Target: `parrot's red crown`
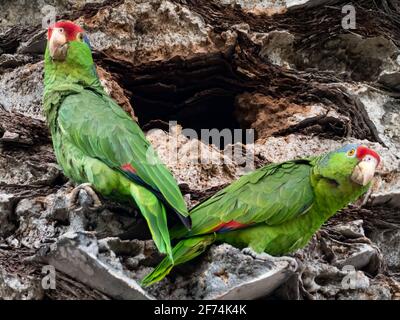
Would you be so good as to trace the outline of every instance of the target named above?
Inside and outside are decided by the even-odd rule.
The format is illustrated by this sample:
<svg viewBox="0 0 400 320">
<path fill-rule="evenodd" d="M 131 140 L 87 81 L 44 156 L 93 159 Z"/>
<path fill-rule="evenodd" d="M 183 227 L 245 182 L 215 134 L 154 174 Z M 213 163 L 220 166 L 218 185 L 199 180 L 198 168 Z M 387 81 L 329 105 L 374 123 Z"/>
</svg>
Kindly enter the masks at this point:
<svg viewBox="0 0 400 320">
<path fill-rule="evenodd" d="M 75 40 L 78 33 L 81 33 L 85 31 L 81 28 L 81 27 L 70 21 L 59 21 L 54 24 L 48 28 L 48 40 L 51 38 L 52 34 L 54 28 L 62 28 L 64 29 L 67 36 L 67 41 L 71 41 Z"/>
<path fill-rule="evenodd" d="M 362 160 L 366 155 L 370 155 L 376 159 L 377 160 L 377 164 L 378 166 L 381 160 L 379 154 L 373 150 L 370 149 L 365 146 L 362 145 L 357 148 L 357 152 L 356 155 L 358 159 Z"/>
</svg>

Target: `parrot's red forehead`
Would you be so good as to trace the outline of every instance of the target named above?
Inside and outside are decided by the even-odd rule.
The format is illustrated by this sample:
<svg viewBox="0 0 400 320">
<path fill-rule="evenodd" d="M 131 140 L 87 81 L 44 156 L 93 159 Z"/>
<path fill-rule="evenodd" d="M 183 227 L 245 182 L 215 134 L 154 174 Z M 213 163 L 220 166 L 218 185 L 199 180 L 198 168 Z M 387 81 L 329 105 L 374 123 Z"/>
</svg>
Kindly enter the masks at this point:
<svg viewBox="0 0 400 320">
<path fill-rule="evenodd" d="M 365 146 L 362 145 L 357 148 L 357 152 L 356 154 L 357 158 L 361 160 L 362 159 L 367 155 L 370 155 L 376 159 L 378 164 L 378 166 L 381 160 L 379 154 L 373 150 L 370 149 Z"/>
<path fill-rule="evenodd" d="M 71 41 L 75 40 L 78 33 L 84 32 L 84 30 L 79 26 L 70 21 L 59 21 L 54 24 L 48 28 L 48 39 L 50 39 L 54 28 L 63 28 L 67 36 L 67 41 Z"/>
</svg>

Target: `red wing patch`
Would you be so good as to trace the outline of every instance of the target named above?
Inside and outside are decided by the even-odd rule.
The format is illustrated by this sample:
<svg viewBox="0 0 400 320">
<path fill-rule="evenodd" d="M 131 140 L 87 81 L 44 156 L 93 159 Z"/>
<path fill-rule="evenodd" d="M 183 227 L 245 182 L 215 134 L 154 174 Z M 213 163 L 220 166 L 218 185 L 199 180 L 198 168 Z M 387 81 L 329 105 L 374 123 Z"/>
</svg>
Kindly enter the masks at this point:
<svg viewBox="0 0 400 320">
<path fill-rule="evenodd" d="M 137 172 L 135 168 L 134 170 L 134 167 L 130 164 L 128 163 L 121 166 L 121 167 L 124 171 L 134 174 L 138 173 Z"/>
<path fill-rule="evenodd" d="M 232 220 L 228 222 L 224 222 L 220 224 L 211 231 L 214 232 L 225 232 L 234 230 L 244 228 L 250 225 L 251 224 L 243 224 L 233 220 Z"/>
</svg>

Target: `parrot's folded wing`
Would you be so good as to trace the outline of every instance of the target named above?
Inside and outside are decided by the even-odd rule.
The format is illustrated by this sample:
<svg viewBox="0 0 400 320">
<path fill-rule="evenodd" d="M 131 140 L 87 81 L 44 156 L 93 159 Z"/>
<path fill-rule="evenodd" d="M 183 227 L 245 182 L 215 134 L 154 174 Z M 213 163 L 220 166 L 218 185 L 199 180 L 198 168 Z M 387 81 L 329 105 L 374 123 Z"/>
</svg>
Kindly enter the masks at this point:
<svg viewBox="0 0 400 320">
<path fill-rule="evenodd" d="M 269 225 L 277 225 L 303 214 L 311 208 L 314 198 L 314 193 L 310 182 L 311 168 L 310 161 L 306 159 L 270 165 L 244 176 L 202 203 L 193 208 L 190 212 L 194 228 L 188 233 L 178 227 L 172 231 L 171 235 L 174 239 L 186 235 L 193 235 L 214 232 L 225 232 L 261 223 L 265 223 Z"/>
<path fill-rule="evenodd" d="M 160 160 L 138 125 L 108 96 L 87 89 L 66 97 L 59 109 L 57 119 L 59 127 L 68 138 L 87 155 L 100 160 L 112 168 L 121 172 L 128 178 L 152 191 L 156 196 L 177 213 L 186 226 L 191 227 L 185 202 L 176 181 L 168 169 Z M 85 112 L 81 113 L 83 104 Z"/>
</svg>

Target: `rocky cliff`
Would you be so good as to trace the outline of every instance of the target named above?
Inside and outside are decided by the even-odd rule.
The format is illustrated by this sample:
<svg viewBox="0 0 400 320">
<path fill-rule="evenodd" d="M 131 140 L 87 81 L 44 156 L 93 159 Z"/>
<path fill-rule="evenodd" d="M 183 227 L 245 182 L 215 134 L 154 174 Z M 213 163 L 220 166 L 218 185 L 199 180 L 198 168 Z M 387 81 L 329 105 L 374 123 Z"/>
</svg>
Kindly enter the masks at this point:
<svg viewBox="0 0 400 320">
<path fill-rule="evenodd" d="M 250 1 L 228 0 L 219 1 L 183 0 L 56 0 L 0 1 L 0 299 L 203 299 L 400 299 L 400 77 L 400 6 L 396 0 L 361 0 L 354 3 L 355 29 L 343 28 L 342 21 L 346 15 L 342 10 L 347 0 L 254 0 Z M 73 186 L 63 175 L 56 163 L 41 106 L 45 36 L 42 22 L 54 17 L 75 20 L 88 31 L 100 77 L 107 90 L 132 117 L 137 119 L 162 158 L 176 177 L 189 205 L 193 205 L 251 169 L 268 163 L 323 153 L 347 142 L 361 142 L 373 147 L 382 155 L 383 160 L 370 193 L 335 216 L 315 236 L 308 246 L 292 255 L 299 262 L 296 270 L 283 259 L 257 260 L 226 244 L 216 245 L 194 262 L 177 269 L 166 279 L 145 291 L 136 283 L 161 260 L 137 211 L 103 199 L 104 206 L 97 210 L 91 209 L 90 197 L 83 191 L 79 194 L 80 207 L 68 210 L 68 198 Z M 244 140 L 242 134 L 217 146 L 195 137 L 204 129 L 254 129 L 254 139 Z M 46 285 L 52 271 L 55 266 L 55 288 Z M 239 150 L 239 157 L 229 157 L 229 150 Z M 177 154 L 171 155 L 167 147 L 175 144 Z M 176 121 L 177 125 L 170 129 L 168 121 Z M 206 163 L 197 160 L 202 157 L 213 160 Z"/>
</svg>

